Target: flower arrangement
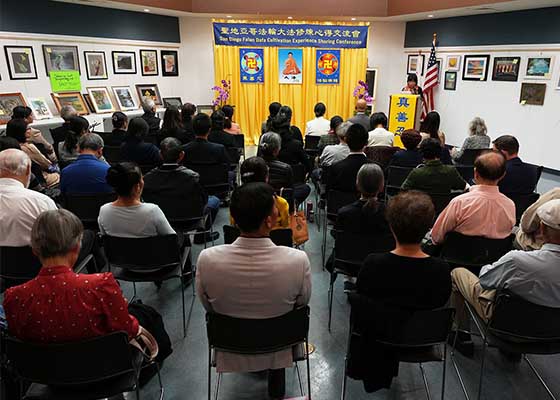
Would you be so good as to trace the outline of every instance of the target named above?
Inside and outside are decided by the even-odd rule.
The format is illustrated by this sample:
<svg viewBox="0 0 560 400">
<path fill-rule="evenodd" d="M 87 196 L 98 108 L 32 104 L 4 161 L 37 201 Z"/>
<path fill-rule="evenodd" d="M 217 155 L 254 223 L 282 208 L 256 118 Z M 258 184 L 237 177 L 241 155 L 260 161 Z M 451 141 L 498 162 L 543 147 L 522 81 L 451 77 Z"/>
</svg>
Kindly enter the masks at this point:
<svg viewBox="0 0 560 400">
<path fill-rule="evenodd" d="M 369 105 L 373 100 L 373 99 L 369 94 L 369 88 L 367 83 L 361 80 L 359 80 L 357 85 L 354 89 L 353 94 L 353 96 L 359 100 L 360 99 L 364 99 Z"/>
<path fill-rule="evenodd" d="M 223 79 L 220 86 L 214 86 L 210 89 L 215 92 L 215 98 L 212 103 L 214 107 L 220 106 L 220 108 L 227 104 L 227 102 L 230 96 L 231 81 Z"/>
</svg>

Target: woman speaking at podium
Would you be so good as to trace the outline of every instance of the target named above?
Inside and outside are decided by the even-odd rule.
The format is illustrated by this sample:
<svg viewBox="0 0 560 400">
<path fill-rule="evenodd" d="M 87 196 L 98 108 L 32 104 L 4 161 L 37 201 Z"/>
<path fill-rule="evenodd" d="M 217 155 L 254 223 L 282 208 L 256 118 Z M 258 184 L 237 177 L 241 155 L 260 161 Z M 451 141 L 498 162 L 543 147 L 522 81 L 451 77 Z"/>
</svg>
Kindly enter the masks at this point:
<svg viewBox="0 0 560 400">
<path fill-rule="evenodd" d="M 407 83 L 407 85 L 401 91 L 406 92 L 415 95 L 419 95 L 421 100 L 423 92 L 422 89 L 418 84 L 418 79 L 417 75 L 412 73 L 413 74 L 408 74 Z"/>
</svg>

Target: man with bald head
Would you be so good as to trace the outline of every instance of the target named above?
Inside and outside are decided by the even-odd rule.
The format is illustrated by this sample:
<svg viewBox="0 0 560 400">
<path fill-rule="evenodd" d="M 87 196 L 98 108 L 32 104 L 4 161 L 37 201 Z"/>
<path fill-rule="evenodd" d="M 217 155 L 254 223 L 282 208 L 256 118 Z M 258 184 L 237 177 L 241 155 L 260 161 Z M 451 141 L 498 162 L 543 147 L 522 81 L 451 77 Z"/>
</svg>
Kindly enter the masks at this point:
<svg viewBox="0 0 560 400">
<path fill-rule="evenodd" d="M 366 114 L 367 106 L 367 102 L 363 99 L 359 99 L 356 104 L 356 115 L 348 120 L 353 124 L 359 124 L 363 126 L 366 130 L 368 132 L 371 130 L 369 117 Z"/>
<path fill-rule="evenodd" d="M 470 187 L 469 192 L 454 198 L 437 219 L 432 230 L 432 240 L 436 245 L 444 242 L 446 234 L 454 231 L 469 236 L 480 236 L 492 239 L 503 239 L 510 235 L 516 220 L 515 207 L 514 202 L 499 192 L 498 184 L 506 172 L 506 161 L 503 155 L 497 152 L 489 152 L 478 157 L 475 162 L 474 176 L 475 186 Z"/>
</svg>

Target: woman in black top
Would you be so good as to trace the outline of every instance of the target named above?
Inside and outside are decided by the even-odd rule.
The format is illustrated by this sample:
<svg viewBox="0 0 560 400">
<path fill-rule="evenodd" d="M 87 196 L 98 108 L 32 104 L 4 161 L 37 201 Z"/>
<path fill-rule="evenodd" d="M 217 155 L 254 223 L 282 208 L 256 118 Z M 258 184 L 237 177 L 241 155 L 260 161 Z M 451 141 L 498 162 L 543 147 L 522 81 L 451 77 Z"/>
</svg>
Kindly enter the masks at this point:
<svg viewBox="0 0 560 400">
<path fill-rule="evenodd" d="M 105 146 L 120 146 L 125 139 L 128 126 L 128 119 L 127 115 L 121 112 L 115 112 L 112 116 L 112 121 L 113 129 L 111 135 L 103 135 L 104 143 Z"/>
<path fill-rule="evenodd" d="M 258 155 L 264 159 L 269 169 L 269 184 L 276 190 L 280 190 L 284 188 L 293 188 L 293 175 L 291 166 L 288 164 L 278 160 L 277 157 L 281 148 L 282 141 L 279 135 L 273 132 L 267 132 L 261 136 L 260 141 Z"/>
<path fill-rule="evenodd" d="M 125 140 L 122 145 L 120 151 L 120 156 L 123 161 L 130 161 L 135 163 L 142 167 L 153 166 L 158 166 L 162 162 L 159 149 L 154 144 L 143 141 L 149 132 L 149 125 L 143 118 L 133 118 L 129 124 Z"/>
<path fill-rule="evenodd" d="M 398 360 L 394 351 L 375 342 L 375 338 L 397 332 L 402 325 L 388 322 L 383 316 L 384 312 L 397 311 L 404 313 L 412 313 L 417 310 L 429 310 L 445 306 L 451 294 L 451 283 L 449 267 L 445 262 L 424 253 L 421 248 L 421 241 L 432 225 L 435 212 L 429 195 L 414 191 L 408 191 L 395 196 L 388 205 L 386 216 L 396 242 L 396 248 L 389 253 L 372 254 L 367 257 L 357 280 L 357 296 L 352 300 L 355 325 L 363 334 L 351 342 L 350 368 L 352 377 L 363 380 L 366 391 L 370 392 L 390 387 L 392 378 L 398 374 Z"/>
<path fill-rule="evenodd" d="M 194 132 L 192 124 L 192 119 L 196 113 L 197 109 L 196 105 L 189 103 L 185 103 L 181 109 L 181 116 L 183 128 L 189 136 L 194 136 Z"/>
<path fill-rule="evenodd" d="M 172 137 L 176 138 L 181 141 L 182 144 L 185 144 L 193 140 L 194 140 L 194 134 L 188 134 L 184 128 L 181 118 L 181 114 L 178 108 L 171 106 L 166 109 L 164 115 L 162 129 L 160 130 L 159 139 L 159 143 L 167 137 Z"/>
</svg>

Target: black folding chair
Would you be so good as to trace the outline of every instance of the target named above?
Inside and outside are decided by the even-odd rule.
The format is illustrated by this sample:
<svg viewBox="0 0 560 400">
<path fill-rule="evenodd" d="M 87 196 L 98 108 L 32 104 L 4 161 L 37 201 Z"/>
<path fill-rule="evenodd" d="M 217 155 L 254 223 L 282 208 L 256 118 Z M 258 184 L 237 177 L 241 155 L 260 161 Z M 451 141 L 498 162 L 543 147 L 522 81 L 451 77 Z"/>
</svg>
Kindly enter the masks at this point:
<svg viewBox="0 0 560 400">
<path fill-rule="evenodd" d="M 241 158 L 242 156 L 244 161 L 245 159 L 245 138 L 244 134 L 235 134 L 237 135 L 233 135 L 235 146 L 239 151 L 239 154 Z"/>
<path fill-rule="evenodd" d="M 311 389 L 308 344 L 309 318 L 310 311 L 308 306 L 304 306 L 277 317 L 265 319 L 248 319 L 236 318 L 214 313 L 206 313 L 206 320 L 208 343 L 208 399 L 211 400 L 211 368 L 215 366 L 213 352 L 218 351 L 230 353 L 249 355 L 256 355 L 272 353 L 304 344 L 303 349 L 303 357 L 294 360 L 298 376 L 301 394 L 304 395 L 303 387 L 298 365 L 298 361 L 306 360 L 307 366 L 307 398 L 311 400 Z M 215 399 L 218 399 L 220 384 L 222 373 L 218 373 Z"/>
<path fill-rule="evenodd" d="M 474 165 L 455 165 L 455 167 L 461 176 L 467 183 L 472 184 L 472 183 L 474 179 Z"/>
<path fill-rule="evenodd" d="M 305 183 L 306 179 L 306 175 L 305 166 L 302 164 L 291 164 L 292 171 L 293 175 L 293 182 L 296 184 L 301 184 Z"/>
<path fill-rule="evenodd" d="M 82 222 L 84 228 L 96 231 L 99 229 L 98 223 L 98 219 L 100 208 L 105 204 L 115 201 L 118 196 L 114 193 L 75 194 L 65 193 L 67 194 L 63 194 L 62 201 L 64 208 L 75 214 Z"/>
<path fill-rule="evenodd" d="M 410 167 L 405 167 L 395 166 L 389 165 L 387 169 L 387 175 L 385 195 L 386 202 L 388 202 L 389 198 L 398 194 L 400 190 L 402 185 L 410 173 L 414 168 Z"/>
<path fill-rule="evenodd" d="M 136 298 L 136 282 L 159 282 L 175 278 L 181 280 L 183 327 L 184 337 L 186 337 L 186 320 L 185 316 L 184 279 L 186 273 L 194 277 L 194 272 L 191 264 L 189 273 L 184 272 L 185 265 L 190 251 L 190 247 L 185 247 L 182 253 L 176 235 L 168 235 L 143 238 L 127 238 L 104 235 L 103 240 L 104 248 L 108 263 L 108 267 L 116 279 L 133 283 L 134 294 L 130 302 Z M 193 287 L 193 301 L 194 299 L 194 285 Z"/>
<path fill-rule="evenodd" d="M 24 397 L 28 400 L 91 400 L 116 396 L 125 392 L 136 391 L 136 400 L 140 399 L 139 375 L 142 368 L 153 364 L 156 368 L 160 387 L 160 400 L 163 399 L 164 392 L 158 364 L 152 360 L 143 365 L 147 358 L 139 349 L 129 344 L 127 332 L 115 332 L 107 335 L 70 343 L 42 344 L 25 342 L 6 336 L 6 352 L 9 363 L 13 368 L 22 386 L 26 382 L 32 383 Z"/>
<path fill-rule="evenodd" d="M 228 164 L 213 164 L 191 163 L 187 163 L 184 165 L 200 174 L 200 183 L 205 189 L 208 195 L 214 195 L 223 200 L 227 198 L 231 189 L 228 176 L 229 166 Z"/>
<path fill-rule="evenodd" d="M 318 145 L 321 137 L 320 136 L 310 135 L 306 135 L 305 138 L 305 145 L 304 149 L 306 153 L 307 153 L 309 157 L 314 158 L 318 155 Z"/>
<path fill-rule="evenodd" d="M 511 353 L 521 354 L 547 392 L 551 399 L 557 400 L 544 380 L 528 358 L 526 354 L 551 355 L 560 354 L 560 309 L 533 304 L 504 289 L 496 293 L 495 304 L 492 316 L 487 324 L 466 300 L 464 304 L 478 331 L 474 333 L 482 338 L 483 343 L 479 381 L 478 399 L 481 399 L 483 387 L 484 366 L 487 347 L 495 347 Z M 464 383 L 454 356 L 455 348 L 455 342 L 451 353 L 451 358 L 462 388 L 466 398 L 469 399 Z"/>
<path fill-rule="evenodd" d="M 390 161 L 392 157 L 400 148 L 392 146 L 374 146 L 365 148 L 365 153 L 368 159 L 374 162 L 379 164 L 382 168 L 386 168 Z"/>
<path fill-rule="evenodd" d="M 49 129 L 53 143 L 53 148 L 58 160 L 60 160 L 59 151 L 59 143 L 61 143 L 65 141 L 66 137 L 65 133 L 61 135 L 57 135 L 56 132 L 58 132 L 54 129 Z"/>
<path fill-rule="evenodd" d="M 540 199 L 540 193 L 518 194 L 510 194 L 504 193 L 509 198 L 515 203 L 516 213 L 516 223 L 519 224 L 522 216 L 525 211 L 532 205 Z"/>
<path fill-rule="evenodd" d="M 449 193 L 428 193 L 434 205 L 436 218 L 449 204 L 454 198 L 462 194 L 464 192 L 453 192 Z"/>
<path fill-rule="evenodd" d="M 270 237 L 271 241 L 278 246 L 293 247 L 292 234 L 292 229 L 277 229 L 270 232 Z M 240 231 L 237 227 L 229 225 L 223 225 L 224 239 L 224 244 L 232 244 L 240 235 Z"/>
<path fill-rule="evenodd" d="M 121 151 L 121 147 L 119 146 L 104 146 L 103 149 L 103 155 L 105 159 L 108 163 L 112 165 L 121 162 L 121 157 L 120 153 Z"/>
<path fill-rule="evenodd" d="M 474 166 L 474 163 L 476 159 L 480 155 L 485 152 L 491 151 L 491 149 L 467 149 L 465 150 L 464 150 L 460 158 L 456 160 L 457 165 L 468 166 Z"/>
<path fill-rule="evenodd" d="M 391 348 L 398 353 L 397 357 L 400 362 L 419 364 L 427 396 L 431 400 L 430 392 L 423 364 L 429 362 L 442 362 L 442 379 L 441 400 L 445 398 L 446 365 L 447 357 L 447 342 L 452 325 L 454 313 L 454 309 L 450 308 L 431 310 L 419 310 L 411 313 L 407 311 L 388 313 L 383 314 L 384 325 L 399 326 L 400 328 L 393 336 L 376 338 L 375 342 Z M 355 328 L 355 324 L 351 322 L 348 343 L 348 349 L 345 361 L 341 400 L 345 400 L 346 396 L 348 360 L 350 355 L 350 345 L 352 338 L 364 334 Z M 357 317 L 355 311 L 356 307 L 351 298 L 353 318 Z M 375 318 L 374 314 L 368 319 Z M 364 310 L 359 312 L 368 312 Z"/>
</svg>

